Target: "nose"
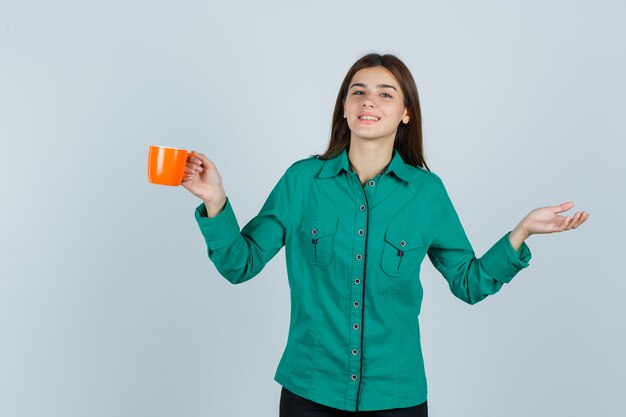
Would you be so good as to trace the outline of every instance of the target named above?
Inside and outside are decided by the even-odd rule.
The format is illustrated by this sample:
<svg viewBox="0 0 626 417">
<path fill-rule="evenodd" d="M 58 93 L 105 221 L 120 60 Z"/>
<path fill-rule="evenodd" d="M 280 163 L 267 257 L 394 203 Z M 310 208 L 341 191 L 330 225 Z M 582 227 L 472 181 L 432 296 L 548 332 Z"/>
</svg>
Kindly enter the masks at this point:
<svg viewBox="0 0 626 417">
<path fill-rule="evenodd" d="M 367 108 L 373 108 L 374 106 L 370 100 L 368 99 L 367 99 L 363 102 L 363 106 Z"/>
<path fill-rule="evenodd" d="M 366 94 L 361 97 L 362 101 L 362 105 L 366 108 L 373 108 L 375 107 L 373 98 L 372 97 L 370 94 Z"/>
</svg>

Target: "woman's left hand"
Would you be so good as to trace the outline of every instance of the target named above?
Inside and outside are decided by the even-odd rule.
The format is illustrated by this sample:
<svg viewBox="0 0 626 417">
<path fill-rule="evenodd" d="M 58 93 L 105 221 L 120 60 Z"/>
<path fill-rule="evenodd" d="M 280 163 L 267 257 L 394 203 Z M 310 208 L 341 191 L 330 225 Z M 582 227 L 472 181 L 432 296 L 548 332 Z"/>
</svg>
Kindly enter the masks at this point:
<svg viewBox="0 0 626 417">
<path fill-rule="evenodd" d="M 576 228 L 586 221 L 589 217 L 589 213 L 584 211 L 580 212 L 576 212 L 573 216 L 565 216 L 557 214 L 567 211 L 574 206 L 574 202 L 569 201 L 556 206 L 548 206 L 535 209 L 530 212 L 520 223 L 521 227 L 528 236 L 532 234 L 541 234 L 559 232 Z"/>
</svg>

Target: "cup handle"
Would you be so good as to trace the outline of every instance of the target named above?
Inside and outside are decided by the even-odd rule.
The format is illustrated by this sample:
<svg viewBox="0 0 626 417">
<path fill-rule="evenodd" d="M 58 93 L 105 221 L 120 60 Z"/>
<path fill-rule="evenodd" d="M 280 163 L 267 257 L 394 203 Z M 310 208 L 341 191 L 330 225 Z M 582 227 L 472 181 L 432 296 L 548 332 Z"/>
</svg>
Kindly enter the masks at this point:
<svg viewBox="0 0 626 417">
<path fill-rule="evenodd" d="M 187 153 L 186 157 L 187 159 L 190 155 L 194 154 L 194 151 L 187 151 Z M 183 171 L 183 177 L 181 179 L 181 185 L 184 178 L 185 175 Z"/>
</svg>

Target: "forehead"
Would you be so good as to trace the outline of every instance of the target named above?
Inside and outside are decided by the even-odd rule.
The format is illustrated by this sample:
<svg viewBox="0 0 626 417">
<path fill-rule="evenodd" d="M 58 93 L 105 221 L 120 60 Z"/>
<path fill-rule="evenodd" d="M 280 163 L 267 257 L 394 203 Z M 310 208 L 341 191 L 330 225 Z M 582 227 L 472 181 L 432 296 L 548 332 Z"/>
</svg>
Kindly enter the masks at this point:
<svg viewBox="0 0 626 417">
<path fill-rule="evenodd" d="M 373 86 L 376 84 L 389 84 L 398 87 L 401 85 L 391 72 L 385 68 L 381 66 L 376 67 L 364 68 L 356 72 L 352 78 L 350 85 L 356 82 L 365 84 Z"/>
</svg>

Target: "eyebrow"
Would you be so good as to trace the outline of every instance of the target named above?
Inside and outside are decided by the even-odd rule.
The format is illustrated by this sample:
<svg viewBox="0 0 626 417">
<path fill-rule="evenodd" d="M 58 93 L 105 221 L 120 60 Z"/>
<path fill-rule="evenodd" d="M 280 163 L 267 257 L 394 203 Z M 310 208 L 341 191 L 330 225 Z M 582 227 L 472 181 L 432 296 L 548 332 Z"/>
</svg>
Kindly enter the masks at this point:
<svg viewBox="0 0 626 417">
<path fill-rule="evenodd" d="M 390 88 L 396 91 L 398 90 L 394 87 L 394 86 L 386 84 L 377 84 L 376 87 L 379 88 Z M 367 87 L 366 84 L 362 83 L 355 83 L 349 88 L 358 87 Z"/>
</svg>

